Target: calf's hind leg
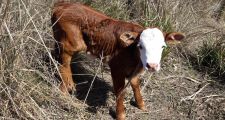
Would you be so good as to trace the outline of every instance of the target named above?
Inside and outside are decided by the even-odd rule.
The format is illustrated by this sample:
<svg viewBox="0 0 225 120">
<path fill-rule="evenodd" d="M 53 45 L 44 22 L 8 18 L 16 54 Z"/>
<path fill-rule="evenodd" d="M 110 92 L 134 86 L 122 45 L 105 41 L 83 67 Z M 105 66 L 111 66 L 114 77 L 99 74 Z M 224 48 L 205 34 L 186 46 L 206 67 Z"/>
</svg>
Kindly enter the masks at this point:
<svg viewBox="0 0 225 120">
<path fill-rule="evenodd" d="M 81 51 L 86 50 L 86 46 L 83 40 L 83 38 L 81 32 L 78 27 L 70 24 L 66 25 L 64 24 L 62 29 L 64 30 L 66 34 L 64 35 L 66 36 L 61 39 L 61 51 L 60 55 L 62 64 L 59 69 L 62 79 L 62 83 L 60 84 L 60 88 L 62 92 L 67 93 L 73 90 L 75 86 L 75 85 L 72 78 L 72 74 L 71 67 L 70 65 L 73 54 L 78 52 Z"/>
<path fill-rule="evenodd" d="M 62 52 L 60 56 L 62 60 L 62 64 L 59 68 L 60 73 L 62 78 L 62 83 L 60 85 L 60 89 L 63 93 L 67 93 L 73 90 L 75 86 L 74 87 L 74 82 L 73 82 L 71 69 L 70 65 L 72 57 L 73 56 L 65 52 Z"/>
</svg>

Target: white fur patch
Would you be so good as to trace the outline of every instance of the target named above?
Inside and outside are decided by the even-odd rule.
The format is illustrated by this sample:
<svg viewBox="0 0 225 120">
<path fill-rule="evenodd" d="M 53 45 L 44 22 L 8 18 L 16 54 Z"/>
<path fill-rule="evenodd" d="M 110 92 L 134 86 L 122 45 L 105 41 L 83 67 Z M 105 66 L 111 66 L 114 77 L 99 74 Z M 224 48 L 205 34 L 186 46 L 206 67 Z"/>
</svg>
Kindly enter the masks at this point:
<svg viewBox="0 0 225 120">
<path fill-rule="evenodd" d="M 150 28 L 146 29 L 141 33 L 140 38 L 139 45 L 141 46 L 139 50 L 140 50 L 141 58 L 142 64 L 143 62 L 143 67 L 147 70 L 149 69 L 146 67 L 147 63 L 150 64 L 156 64 L 159 66 L 156 69 L 156 71 L 159 71 L 160 69 L 160 63 L 162 55 L 163 48 L 165 48 L 162 46 L 166 46 L 165 39 L 163 33 L 157 28 Z"/>
</svg>

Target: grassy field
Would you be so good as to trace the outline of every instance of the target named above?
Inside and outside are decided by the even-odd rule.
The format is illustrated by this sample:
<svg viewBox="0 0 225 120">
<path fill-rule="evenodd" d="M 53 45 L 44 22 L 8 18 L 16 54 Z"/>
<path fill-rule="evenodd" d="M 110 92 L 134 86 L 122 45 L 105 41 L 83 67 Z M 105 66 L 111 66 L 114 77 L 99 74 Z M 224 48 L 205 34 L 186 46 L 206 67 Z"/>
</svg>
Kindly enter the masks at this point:
<svg viewBox="0 0 225 120">
<path fill-rule="evenodd" d="M 133 3 L 128 5 L 126 0 L 71 0 L 71 2 L 80 2 L 90 6 L 114 18 L 131 22 L 139 23 L 144 26 L 156 26 L 168 32 L 175 31 L 183 32 L 186 36 L 185 40 L 179 45 L 168 48 L 162 63 L 162 70 L 158 73 L 151 74 L 146 72 L 142 79 L 142 91 L 143 97 L 146 103 L 147 111 L 142 111 L 133 106 L 133 94 L 130 85 L 126 90 L 127 94 L 125 100 L 127 119 L 132 120 L 140 119 L 147 120 L 221 120 L 225 119 L 225 25 L 223 11 L 221 13 L 220 19 L 215 19 L 215 13 L 219 6 L 220 0 L 171 0 L 167 1 L 161 0 L 137 0 Z M 79 69 L 73 72 L 77 85 L 77 91 L 70 96 L 63 96 L 58 88 L 60 81 L 57 76 L 58 72 L 58 64 L 53 58 L 51 54 L 55 41 L 52 34 L 52 26 L 50 21 L 52 8 L 56 0 L 0 0 L 0 119 L 46 119 L 104 119 L 102 120 L 114 119 L 115 115 L 115 101 L 109 69 L 107 65 L 101 66 L 102 69 L 98 72 L 100 61 L 99 59 L 94 59 L 82 54 L 73 58 L 72 66 Z M 87 94 L 95 75 L 97 76 L 89 94 Z"/>
</svg>

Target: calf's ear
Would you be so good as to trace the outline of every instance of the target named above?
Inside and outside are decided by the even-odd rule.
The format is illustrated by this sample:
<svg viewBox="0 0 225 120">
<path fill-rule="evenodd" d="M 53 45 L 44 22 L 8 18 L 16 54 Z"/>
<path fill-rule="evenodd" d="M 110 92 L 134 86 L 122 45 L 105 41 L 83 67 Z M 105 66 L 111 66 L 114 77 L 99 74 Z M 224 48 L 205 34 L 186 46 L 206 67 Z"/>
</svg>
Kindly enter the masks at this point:
<svg viewBox="0 0 225 120">
<path fill-rule="evenodd" d="M 171 43 L 172 45 L 180 43 L 185 37 L 186 36 L 182 33 L 174 32 L 170 33 L 166 33 L 165 35 L 165 39 L 166 43 L 170 45 Z"/>
<path fill-rule="evenodd" d="M 134 32 L 133 32 L 127 31 L 129 32 L 125 32 L 120 35 L 120 38 L 122 42 L 125 46 L 129 46 L 130 44 L 134 43 L 135 39 L 138 37 L 138 33 Z"/>
</svg>

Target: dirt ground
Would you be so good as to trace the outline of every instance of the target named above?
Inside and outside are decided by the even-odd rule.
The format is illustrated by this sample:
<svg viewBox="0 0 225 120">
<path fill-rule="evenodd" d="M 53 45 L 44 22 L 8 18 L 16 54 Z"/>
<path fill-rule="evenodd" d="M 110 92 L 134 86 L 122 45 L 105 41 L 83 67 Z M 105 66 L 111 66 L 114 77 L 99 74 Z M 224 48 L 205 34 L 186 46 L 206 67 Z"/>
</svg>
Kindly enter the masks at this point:
<svg viewBox="0 0 225 120">
<path fill-rule="evenodd" d="M 125 100 L 126 112 L 127 119 L 132 120 L 136 120 L 140 119 L 147 120 L 191 120 L 189 119 L 198 120 L 221 120 L 225 119 L 225 88 L 223 84 L 212 79 L 208 76 L 204 76 L 197 71 L 191 68 L 188 68 L 188 65 L 182 62 L 182 59 L 169 58 L 174 55 L 170 55 L 164 59 L 161 72 L 155 73 L 145 73 L 142 77 L 142 94 L 146 105 L 147 111 L 142 111 L 135 107 L 135 104 L 131 87 L 129 85 L 126 89 L 126 96 Z M 110 73 L 108 66 L 104 65 L 102 70 L 98 74 L 97 78 L 95 80 L 92 88 L 87 98 L 86 102 L 87 106 L 85 112 L 88 112 L 89 116 L 88 119 L 102 119 L 106 120 L 115 118 L 115 97 L 113 91 Z M 98 59 L 93 60 L 86 56 L 82 55 L 82 60 L 75 59 L 73 66 L 77 68 L 79 72 L 74 72 L 74 78 L 78 81 L 76 97 L 83 102 L 86 96 L 88 90 L 94 77 L 94 73 L 98 65 L 99 61 Z M 173 63 L 172 65 L 168 65 L 164 62 Z M 84 57 L 87 62 L 75 62 L 78 61 L 84 61 Z"/>
</svg>

